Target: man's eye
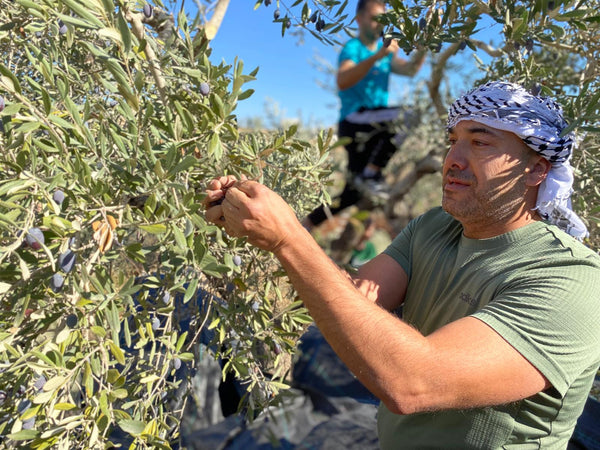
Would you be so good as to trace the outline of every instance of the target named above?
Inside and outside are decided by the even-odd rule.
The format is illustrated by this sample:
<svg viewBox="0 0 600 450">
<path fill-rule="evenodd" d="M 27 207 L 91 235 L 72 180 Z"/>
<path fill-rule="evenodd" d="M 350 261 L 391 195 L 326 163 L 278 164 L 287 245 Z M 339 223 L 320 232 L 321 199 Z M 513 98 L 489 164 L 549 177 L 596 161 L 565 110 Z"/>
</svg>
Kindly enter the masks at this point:
<svg viewBox="0 0 600 450">
<path fill-rule="evenodd" d="M 448 145 L 452 146 L 456 143 L 456 139 L 452 138 L 448 138 L 447 141 Z"/>
</svg>

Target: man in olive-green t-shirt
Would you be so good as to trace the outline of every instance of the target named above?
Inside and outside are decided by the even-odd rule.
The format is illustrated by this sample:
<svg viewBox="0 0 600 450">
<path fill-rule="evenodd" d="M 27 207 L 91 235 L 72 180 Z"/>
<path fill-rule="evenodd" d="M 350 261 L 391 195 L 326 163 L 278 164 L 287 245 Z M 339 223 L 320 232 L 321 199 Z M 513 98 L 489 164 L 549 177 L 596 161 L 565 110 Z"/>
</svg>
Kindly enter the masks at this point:
<svg viewBox="0 0 600 450">
<path fill-rule="evenodd" d="M 565 449 L 585 402 L 600 361 L 600 257 L 581 243 L 588 235 L 583 221 L 569 208 L 574 176 L 569 163 L 575 140 L 556 101 L 532 94 L 517 84 L 491 81 L 458 98 L 450 107 L 447 126 L 450 145 L 442 169 L 442 208 L 436 208 L 411 222 L 385 251 L 362 266 L 352 280 L 329 259 L 280 196 L 259 183 L 222 176 L 211 181 L 205 201 L 207 220 L 223 227 L 231 236 L 247 236 L 250 243 L 275 254 L 329 344 L 357 378 L 382 401 L 378 416 L 378 430 L 382 449 Z M 402 320 L 392 312 L 402 306 Z"/>
<path fill-rule="evenodd" d="M 598 297 L 600 286 L 600 257 L 554 226 L 536 222 L 490 239 L 470 239 L 463 236 L 461 224 L 438 207 L 411 222 L 385 252 L 400 264 L 408 274 L 409 282 L 403 306 L 403 319 L 425 335 L 459 318 L 473 316 L 486 323 L 529 360 L 553 384 L 551 388 L 523 400 L 500 406 L 478 409 L 440 411 L 410 415 L 394 415 L 382 405 L 378 413 L 379 435 L 382 449 L 428 448 L 455 448 L 459 449 L 506 448 L 565 448 L 584 406 L 600 361 L 600 312 Z"/>
</svg>

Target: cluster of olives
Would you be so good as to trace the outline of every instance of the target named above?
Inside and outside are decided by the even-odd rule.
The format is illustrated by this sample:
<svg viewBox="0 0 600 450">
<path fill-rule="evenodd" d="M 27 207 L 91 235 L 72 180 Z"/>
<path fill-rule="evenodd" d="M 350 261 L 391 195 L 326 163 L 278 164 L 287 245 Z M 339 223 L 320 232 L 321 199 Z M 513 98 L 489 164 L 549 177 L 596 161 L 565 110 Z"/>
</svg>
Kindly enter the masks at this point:
<svg viewBox="0 0 600 450">
<path fill-rule="evenodd" d="M 31 227 L 25 235 L 23 245 L 36 251 L 41 249 L 45 243 L 45 236 L 42 230 L 38 227 Z M 71 273 L 76 263 L 76 254 L 69 248 L 58 256 L 58 268 L 65 274 Z M 53 292 L 57 293 L 62 290 L 65 280 L 64 275 L 59 272 L 55 272 L 51 278 L 49 284 Z M 65 199 L 65 194 L 62 190 L 58 189 L 54 191 L 52 198 L 55 203 L 60 207 L 63 203 Z"/>
</svg>

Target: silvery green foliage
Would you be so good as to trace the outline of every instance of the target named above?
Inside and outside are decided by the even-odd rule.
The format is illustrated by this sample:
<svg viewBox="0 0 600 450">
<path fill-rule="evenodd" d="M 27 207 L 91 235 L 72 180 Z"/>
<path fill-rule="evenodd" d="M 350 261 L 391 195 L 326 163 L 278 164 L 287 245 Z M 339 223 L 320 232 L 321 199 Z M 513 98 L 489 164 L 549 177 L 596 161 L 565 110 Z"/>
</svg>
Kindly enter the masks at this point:
<svg viewBox="0 0 600 450">
<path fill-rule="evenodd" d="M 253 93 L 244 83 L 253 79 L 257 70 L 246 72 L 241 61 L 212 64 L 207 43 L 185 15 L 174 17 L 160 6 L 141 3 L 104 0 L 49 0 L 42 2 L 0 0 L 0 94 L 4 108 L 0 113 L 0 174 L 0 387 L 0 442 L 10 447 L 98 448 L 106 446 L 110 440 L 133 444 L 138 448 L 169 448 L 176 442 L 201 338 L 200 330 L 210 331 L 209 347 L 216 357 L 227 357 L 228 367 L 248 389 L 248 412 L 258 411 L 277 401 L 285 385 L 285 360 L 290 358 L 298 333 L 310 320 L 269 255 L 248 247 L 243 240 L 230 238 L 204 220 L 202 201 L 207 182 L 214 176 L 229 173 L 256 178 L 276 188 L 302 214 L 324 196 L 322 179 L 329 173 L 322 166 L 333 137 L 324 131 L 310 143 L 297 137 L 296 126 L 267 134 L 238 129 L 235 106 Z"/>
</svg>

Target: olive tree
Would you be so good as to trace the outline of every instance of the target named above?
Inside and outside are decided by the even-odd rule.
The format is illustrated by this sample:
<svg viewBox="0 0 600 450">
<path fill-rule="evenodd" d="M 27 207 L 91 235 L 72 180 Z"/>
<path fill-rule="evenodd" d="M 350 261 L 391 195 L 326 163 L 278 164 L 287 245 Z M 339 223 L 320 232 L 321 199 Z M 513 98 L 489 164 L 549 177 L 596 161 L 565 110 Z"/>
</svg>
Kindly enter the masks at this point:
<svg viewBox="0 0 600 450">
<path fill-rule="evenodd" d="M 250 415 L 277 400 L 286 380 L 285 356 L 293 352 L 296 336 L 311 319 L 295 297 L 279 267 L 267 256 L 204 221 L 202 202 L 207 182 L 217 174 L 244 175 L 275 187 L 300 213 L 324 194 L 321 180 L 327 173 L 321 166 L 331 142 L 331 132 L 323 132 L 310 143 L 296 137 L 296 126 L 273 133 L 245 133 L 238 128 L 234 108 L 253 92 L 244 86 L 257 72 L 245 72 L 242 61 L 216 65 L 210 62 L 210 46 L 203 30 L 182 12 L 175 16 L 161 5 L 109 0 L 1 0 L 0 5 L 0 148 L 0 445 L 8 446 L 79 448 L 103 447 L 119 437 L 139 447 L 168 448 L 178 439 L 179 424 L 201 340 L 224 364 L 224 372 L 232 370 L 248 392 L 244 404 Z"/>
</svg>

